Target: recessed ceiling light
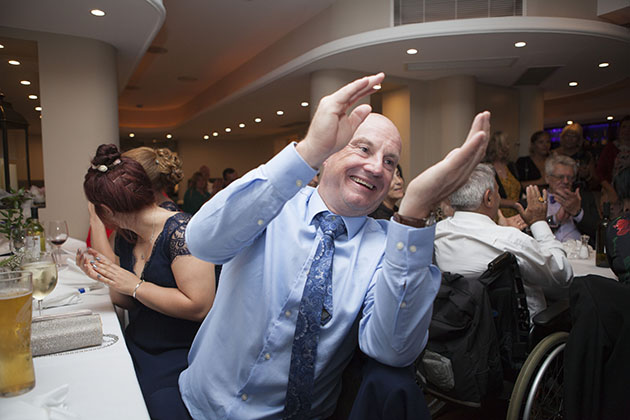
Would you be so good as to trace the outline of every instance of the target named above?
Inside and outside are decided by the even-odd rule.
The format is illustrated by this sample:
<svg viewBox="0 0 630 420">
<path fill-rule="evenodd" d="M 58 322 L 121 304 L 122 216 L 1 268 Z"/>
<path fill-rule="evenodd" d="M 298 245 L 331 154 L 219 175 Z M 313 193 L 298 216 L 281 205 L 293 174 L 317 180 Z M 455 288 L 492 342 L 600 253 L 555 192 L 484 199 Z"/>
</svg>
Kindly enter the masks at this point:
<svg viewBox="0 0 630 420">
<path fill-rule="evenodd" d="M 36 111 L 42 111 L 42 107 L 40 106 L 38 106 L 34 108 Z"/>
<path fill-rule="evenodd" d="M 239 128 L 244 128 L 245 126 L 245 124 L 244 123 L 240 123 L 239 126 Z"/>
<path fill-rule="evenodd" d="M 20 61 L 16 60 L 8 60 L 8 63 L 11 65 L 17 66 L 21 64 Z"/>
<path fill-rule="evenodd" d="M 610 63 L 606 62 L 602 62 L 598 64 L 599 69 L 600 68 L 604 68 L 609 67 Z"/>
<path fill-rule="evenodd" d="M 3 49 L 4 47 L 4 45 L 0 44 L 0 49 Z"/>
<path fill-rule="evenodd" d="M 134 138 L 135 137 L 135 133 L 131 132 L 133 133 L 129 133 L 129 136 L 130 138 Z"/>
<path fill-rule="evenodd" d="M 378 84 L 374 86 L 373 89 L 378 90 L 379 90 L 383 87 L 379 84 Z"/>
<path fill-rule="evenodd" d="M 231 128 L 227 127 L 226 129 L 225 127 L 225 132 L 227 132 L 228 133 L 232 131 Z"/>
<path fill-rule="evenodd" d="M 157 141 L 155 138 L 153 139 L 152 140 L 153 143 L 157 143 Z"/>
<path fill-rule="evenodd" d="M 518 41 L 520 42 L 517 42 L 513 45 L 517 48 L 522 48 L 526 46 L 527 44 L 527 43 L 523 41 Z"/>
<path fill-rule="evenodd" d="M 409 55 L 414 55 L 418 53 L 418 50 L 414 48 L 411 48 L 406 51 L 406 53 Z"/>
<path fill-rule="evenodd" d="M 203 138 L 204 140 L 208 140 L 209 139 L 209 135 L 204 135 Z"/>
<path fill-rule="evenodd" d="M 166 134 L 166 137 L 167 139 L 171 139 L 172 138 L 172 134 L 168 133 L 170 134 Z"/>
<path fill-rule="evenodd" d="M 105 12 L 99 9 L 93 9 L 89 12 L 93 15 L 99 17 L 105 16 Z"/>
<path fill-rule="evenodd" d="M 305 101 L 303 101 L 302 103 L 301 101 L 301 106 L 304 107 L 308 107 L 309 105 L 309 103 Z"/>
<path fill-rule="evenodd" d="M 568 120 L 567 119 L 566 124 L 569 125 L 573 124 L 573 121 L 572 120 Z"/>
<path fill-rule="evenodd" d="M 276 111 L 276 113 L 279 117 L 280 116 L 284 115 L 284 111 L 280 110 Z"/>
<path fill-rule="evenodd" d="M 578 86 L 578 82 L 574 81 L 572 81 L 567 84 L 571 87 L 573 87 Z"/>
<path fill-rule="evenodd" d="M 215 131 L 215 132 L 212 133 L 212 136 L 216 137 L 220 134 L 219 133 Z"/>
<path fill-rule="evenodd" d="M 607 120 L 612 120 L 615 118 L 611 115 L 609 115 L 608 117 L 607 115 Z"/>
<path fill-rule="evenodd" d="M 27 80 L 24 80 L 20 81 L 20 84 L 25 85 L 27 86 L 31 84 L 31 82 Z"/>
<path fill-rule="evenodd" d="M 254 119 L 254 122 L 258 123 L 262 122 L 262 119 L 259 117 L 258 117 Z"/>
<path fill-rule="evenodd" d="M 33 94 L 29 95 L 28 94 L 28 98 L 32 100 L 34 100 L 38 99 L 38 96 Z"/>
</svg>

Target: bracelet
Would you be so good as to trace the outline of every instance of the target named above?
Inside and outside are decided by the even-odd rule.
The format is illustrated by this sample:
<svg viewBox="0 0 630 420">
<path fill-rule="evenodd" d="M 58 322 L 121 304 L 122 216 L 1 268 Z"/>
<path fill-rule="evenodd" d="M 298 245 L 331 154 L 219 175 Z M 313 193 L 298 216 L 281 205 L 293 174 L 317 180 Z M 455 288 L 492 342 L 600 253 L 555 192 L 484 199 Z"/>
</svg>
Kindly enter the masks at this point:
<svg viewBox="0 0 630 420">
<path fill-rule="evenodd" d="M 393 220 L 401 224 L 407 225 L 412 227 L 419 228 L 429 226 L 435 223 L 435 213 L 431 212 L 429 216 L 425 218 L 416 218 L 400 215 L 397 211 L 393 215 Z"/>
<path fill-rule="evenodd" d="M 132 295 L 133 298 L 136 299 L 136 295 L 138 288 L 146 281 L 143 279 L 141 279 L 137 284 L 134 289 Z"/>
</svg>

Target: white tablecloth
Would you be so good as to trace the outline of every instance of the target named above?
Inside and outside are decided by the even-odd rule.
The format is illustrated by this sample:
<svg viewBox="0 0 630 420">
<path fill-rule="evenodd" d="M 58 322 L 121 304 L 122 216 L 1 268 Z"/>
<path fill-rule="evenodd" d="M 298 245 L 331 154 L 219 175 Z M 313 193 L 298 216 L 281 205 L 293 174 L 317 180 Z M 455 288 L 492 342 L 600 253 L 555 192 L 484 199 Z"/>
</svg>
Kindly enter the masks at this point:
<svg viewBox="0 0 630 420">
<path fill-rule="evenodd" d="M 36 385 L 34 389 L 18 397 L 0 398 L 0 419 L 7 419 L 8 405 L 17 400 L 32 401 L 34 397 L 45 394 L 65 384 L 70 387 L 66 400 L 67 410 L 78 415 L 80 419 L 91 420 L 131 419 L 138 420 L 150 419 L 137 381 L 131 359 L 126 347 L 120 325 L 106 288 L 81 294 L 82 303 L 44 310 L 42 315 L 71 312 L 81 309 L 89 309 L 101 316 L 103 327 L 103 333 L 116 336 L 118 340 L 115 344 L 101 348 L 77 350 L 68 354 L 42 356 L 34 358 Z M 70 292 L 80 287 L 98 284 L 71 266 L 59 271 L 59 282 L 51 296 Z"/>
<path fill-rule="evenodd" d="M 609 268 L 605 268 L 599 267 L 595 265 L 595 256 L 592 252 L 590 258 L 586 259 L 568 259 L 573 269 L 574 273 L 574 277 L 582 276 L 590 274 L 594 274 L 605 277 L 610 278 L 617 280 L 617 278 L 613 271 Z"/>
</svg>

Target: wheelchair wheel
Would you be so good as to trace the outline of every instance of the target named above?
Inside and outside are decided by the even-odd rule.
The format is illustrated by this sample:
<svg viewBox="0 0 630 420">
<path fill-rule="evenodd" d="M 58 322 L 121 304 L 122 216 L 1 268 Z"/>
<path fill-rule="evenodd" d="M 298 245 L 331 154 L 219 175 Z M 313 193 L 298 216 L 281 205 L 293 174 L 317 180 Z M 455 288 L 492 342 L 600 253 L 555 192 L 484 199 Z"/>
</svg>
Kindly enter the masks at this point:
<svg viewBox="0 0 630 420">
<path fill-rule="evenodd" d="M 543 339 L 532 351 L 525 362 L 519 374 L 513 389 L 508 409 L 507 420 L 516 420 L 563 419 L 563 371 L 564 350 L 569 334 L 565 332 L 557 332 Z"/>
</svg>

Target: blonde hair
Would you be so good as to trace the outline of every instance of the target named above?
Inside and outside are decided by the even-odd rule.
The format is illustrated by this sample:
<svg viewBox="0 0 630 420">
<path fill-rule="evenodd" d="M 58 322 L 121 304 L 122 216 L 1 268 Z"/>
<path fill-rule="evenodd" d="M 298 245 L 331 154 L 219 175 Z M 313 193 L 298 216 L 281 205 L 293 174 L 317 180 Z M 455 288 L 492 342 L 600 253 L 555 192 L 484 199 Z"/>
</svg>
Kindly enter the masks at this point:
<svg viewBox="0 0 630 420">
<path fill-rule="evenodd" d="M 508 138 L 507 134 L 501 131 L 495 131 L 492 135 L 487 146 L 485 156 L 483 160 L 484 163 L 493 163 L 498 158 L 500 150 L 503 148 L 507 149 L 509 153 L 509 147 Z"/>
<path fill-rule="evenodd" d="M 184 175 L 182 168 L 182 163 L 177 154 L 166 148 L 155 149 L 142 146 L 122 153 L 122 156 L 130 158 L 140 163 L 149 177 L 153 187 L 156 192 L 164 190 L 177 184 L 183 179 Z"/>
<path fill-rule="evenodd" d="M 577 123 L 573 123 L 564 127 L 560 134 L 560 138 L 562 138 L 568 132 L 573 132 L 577 134 L 581 140 L 583 137 L 583 129 L 581 125 Z"/>
</svg>

